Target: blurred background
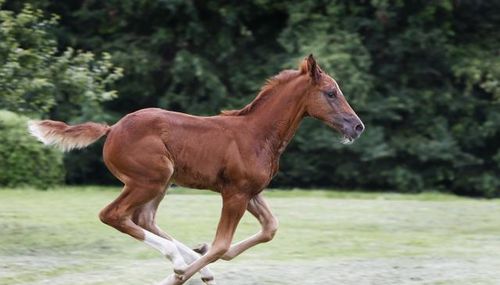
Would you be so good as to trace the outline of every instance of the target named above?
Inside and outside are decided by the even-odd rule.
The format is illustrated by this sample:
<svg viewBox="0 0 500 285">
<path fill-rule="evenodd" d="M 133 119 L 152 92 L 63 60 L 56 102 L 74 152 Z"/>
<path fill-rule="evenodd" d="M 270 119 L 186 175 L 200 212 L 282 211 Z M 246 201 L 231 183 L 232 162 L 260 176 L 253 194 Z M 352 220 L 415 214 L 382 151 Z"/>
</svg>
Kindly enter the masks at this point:
<svg viewBox="0 0 500 285">
<path fill-rule="evenodd" d="M 156 107 L 199 115 L 216 115 L 221 109 L 240 108 L 253 99 L 266 79 L 283 69 L 296 68 L 300 59 L 312 52 L 324 70 L 337 79 L 347 98 L 366 125 L 366 132 L 354 145 L 344 146 L 338 143 L 338 135 L 318 122 L 307 119 L 282 158 L 280 172 L 271 186 L 275 188 L 327 188 L 409 192 L 440 191 L 472 196 L 499 197 L 500 190 L 500 1 L 465 0 L 421 1 L 384 0 L 346 1 L 293 1 L 257 0 L 253 1 L 71 0 L 65 1 L 31 0 L 26 1 L 0 0 L 0 185 L 10 187 L 32 185 L 43 189 L 60 183 L 81 184 L 117 185 L 118 181 L 109 174 L 101 160 L 102 142 L 87 149 L 63 155 L 43 146 L 27 135 L 26 120 L 40 118 L 79 123 L 90 120 L 112 124 L 127 113 L 146 107 Z"/>
<path fill-rule="evenodd" d="M 126 114 L 145 107 L 158 107 L 198 115 L 216 115 L 223 109 L 240 109 L 254 98 L 267 79 L 284 69 L 297 68 L 299 61 L 312 52 L 324 70 L 337 79 L 346 97 L 366 125 L 366 131 L 352 146 L 341 145 L 339 135 L 318 121 L 306 119 L 281 160 L 279 173 L 265 194 L 280 222 L 280 229 L 272 243 L 255 247 L 229 263 L 219 262 L 211 265 L 219 284 L 256 285 L 302 284 L 383 285 L 499 285 L 500 260 L 500 199 L 488 199 L 500 196 L 500 1 L 472 0 L 413 1 L 408 0 L 308 1 L 255 0 L 249 1 L 173 0 L 0 0 L 0 285 L 63 285 L 154 284 L 172 272 L 171 265 L 148 247 L 99 222 L 96 214 L 119 194 L 120 184 L 106 169 L 101 158 L 103 140 L 88 148 L 64 154 L 41 144 L 28 134 L 26 124 L 29 119 L 57 119 L 73 124 L 89 121 L 113 123 Z M 190 246 L 212 241 L 221 208 L 219 195 L 176 187 L 160 206 L 157 223 L 175 238 Z M 233 240 L 238 241 L 255 233 L 261 227 L 251 215 L 244 215 Z M 202 285 L 197 277 L 186 284 Z"/>
</svg>

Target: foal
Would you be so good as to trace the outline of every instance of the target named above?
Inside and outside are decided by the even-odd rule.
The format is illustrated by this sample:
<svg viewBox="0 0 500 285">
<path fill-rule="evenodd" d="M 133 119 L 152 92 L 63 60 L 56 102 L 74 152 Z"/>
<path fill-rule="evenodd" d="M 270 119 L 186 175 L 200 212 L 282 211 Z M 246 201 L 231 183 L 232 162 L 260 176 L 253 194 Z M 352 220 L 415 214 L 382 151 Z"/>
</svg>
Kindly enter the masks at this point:
<svg viewBox="0 0 500 285">
<path fill-rule="evenodd" d="M 278 227 L 278 222 L 261 194 L 278 170 L 279 159 L 305 116 L 310 116 L 322 121 L 342 134 L 344 143 L 350 143 L 364 131 L 364 125 L 349 105 L 336 82 L 320 69 L 312 55 L 302 61 L 299 70 L 286 70 L 269 80 L 254 100 L 241 110 L 223 111 L 221 115 L 209 117 L 200 117 L 153 108 L 140 110 L 127 115 L 113 126 L 91 123 L 69 126 L 64 123 L 48 120 L 31 122 L 29 128 L 32 134 L 45 144 L 54 145 L 66 151 L 87 146 L 107 134 L 103 155 L 106 166 L 125 186 L 119 197 L 100 212 L 101 221 L 155 248 L 172 261 L 174 266 L 174 273 L 161 282 L 165 285 L 183 284 L 197 272 L 201 273 L 203 281 L 208 284 L 215 284 L 214 277 L 206 265 L 219 259 L 230 260 L 249 248 L 272 239 Z M 220 193 L 223 201 L 222 211 L 215 238 L 210 248 L 201 256 L 160 229 L 156 224 L 156 211 L 170 183 L 198 189 L 209 189 Z M 246 209 L 257 218 L 263 228 L 258 233 L 238 243 L 231 245 L 235 230 Z"/>
</svg>

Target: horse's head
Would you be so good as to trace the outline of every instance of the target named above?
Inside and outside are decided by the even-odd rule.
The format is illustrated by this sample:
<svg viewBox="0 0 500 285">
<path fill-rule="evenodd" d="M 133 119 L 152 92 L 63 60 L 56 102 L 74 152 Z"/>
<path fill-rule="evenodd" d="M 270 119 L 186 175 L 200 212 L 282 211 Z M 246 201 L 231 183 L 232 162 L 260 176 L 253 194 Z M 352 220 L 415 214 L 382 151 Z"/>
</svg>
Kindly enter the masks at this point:
<svg viewBox="0 0 500 285">
<path fill-rule="evenodd" d="M 305 94 L 305 106 L 307 115 L 311 116 L 324 122 L 329 126 L 340 132 L 343 136 L 342 143 L 349 144 L 359 137 L 364 130 L 364 125 L 360 119 L 348 103 L 335 80 L 324 72 L 320 68 L 312 55 L 303 60 L 300 67 L 300 73 L 304 76 L 308 76 L 310 85 Z"/>
</svg>

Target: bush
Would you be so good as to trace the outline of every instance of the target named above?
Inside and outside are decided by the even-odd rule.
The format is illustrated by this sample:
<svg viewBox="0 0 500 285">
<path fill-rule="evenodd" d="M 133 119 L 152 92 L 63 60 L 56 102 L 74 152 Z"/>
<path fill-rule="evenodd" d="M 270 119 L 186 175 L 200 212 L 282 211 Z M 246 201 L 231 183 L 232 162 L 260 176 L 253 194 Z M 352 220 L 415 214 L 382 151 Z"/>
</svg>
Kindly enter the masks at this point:
<svg viewBox="0 0 500 285">
<path fill-rule="evenodd" d="M 27 130 L 27 126 L 28 118 L 19 115 L 10 111 L 0 110 L 0 150 L 0 186 L 6 186 L 10 187 L 19 186 L 34 186 L 38 188 L 45 188 L 57 184 L 62 183 L 65 175 L 62 159 L 62 153 L 46 147 L 29 134 Z"/>
</svg>

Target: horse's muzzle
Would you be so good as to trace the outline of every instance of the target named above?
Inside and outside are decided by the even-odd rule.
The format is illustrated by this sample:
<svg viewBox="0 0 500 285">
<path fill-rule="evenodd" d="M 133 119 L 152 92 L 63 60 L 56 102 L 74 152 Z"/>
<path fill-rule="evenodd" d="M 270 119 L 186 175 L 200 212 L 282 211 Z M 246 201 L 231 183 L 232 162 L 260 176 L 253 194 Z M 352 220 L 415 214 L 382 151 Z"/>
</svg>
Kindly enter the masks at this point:
<svg viewBox="0 0 500 285">
<path fill-rule="evenodd" d="M 361 120 L 356 116 L 351 116 L 343 119 L 343 123 L 342 132 L 345 137 L 352 141 L 356 139 L 361 135 L 365 128 L 365 127 Z"/>
</svg>

